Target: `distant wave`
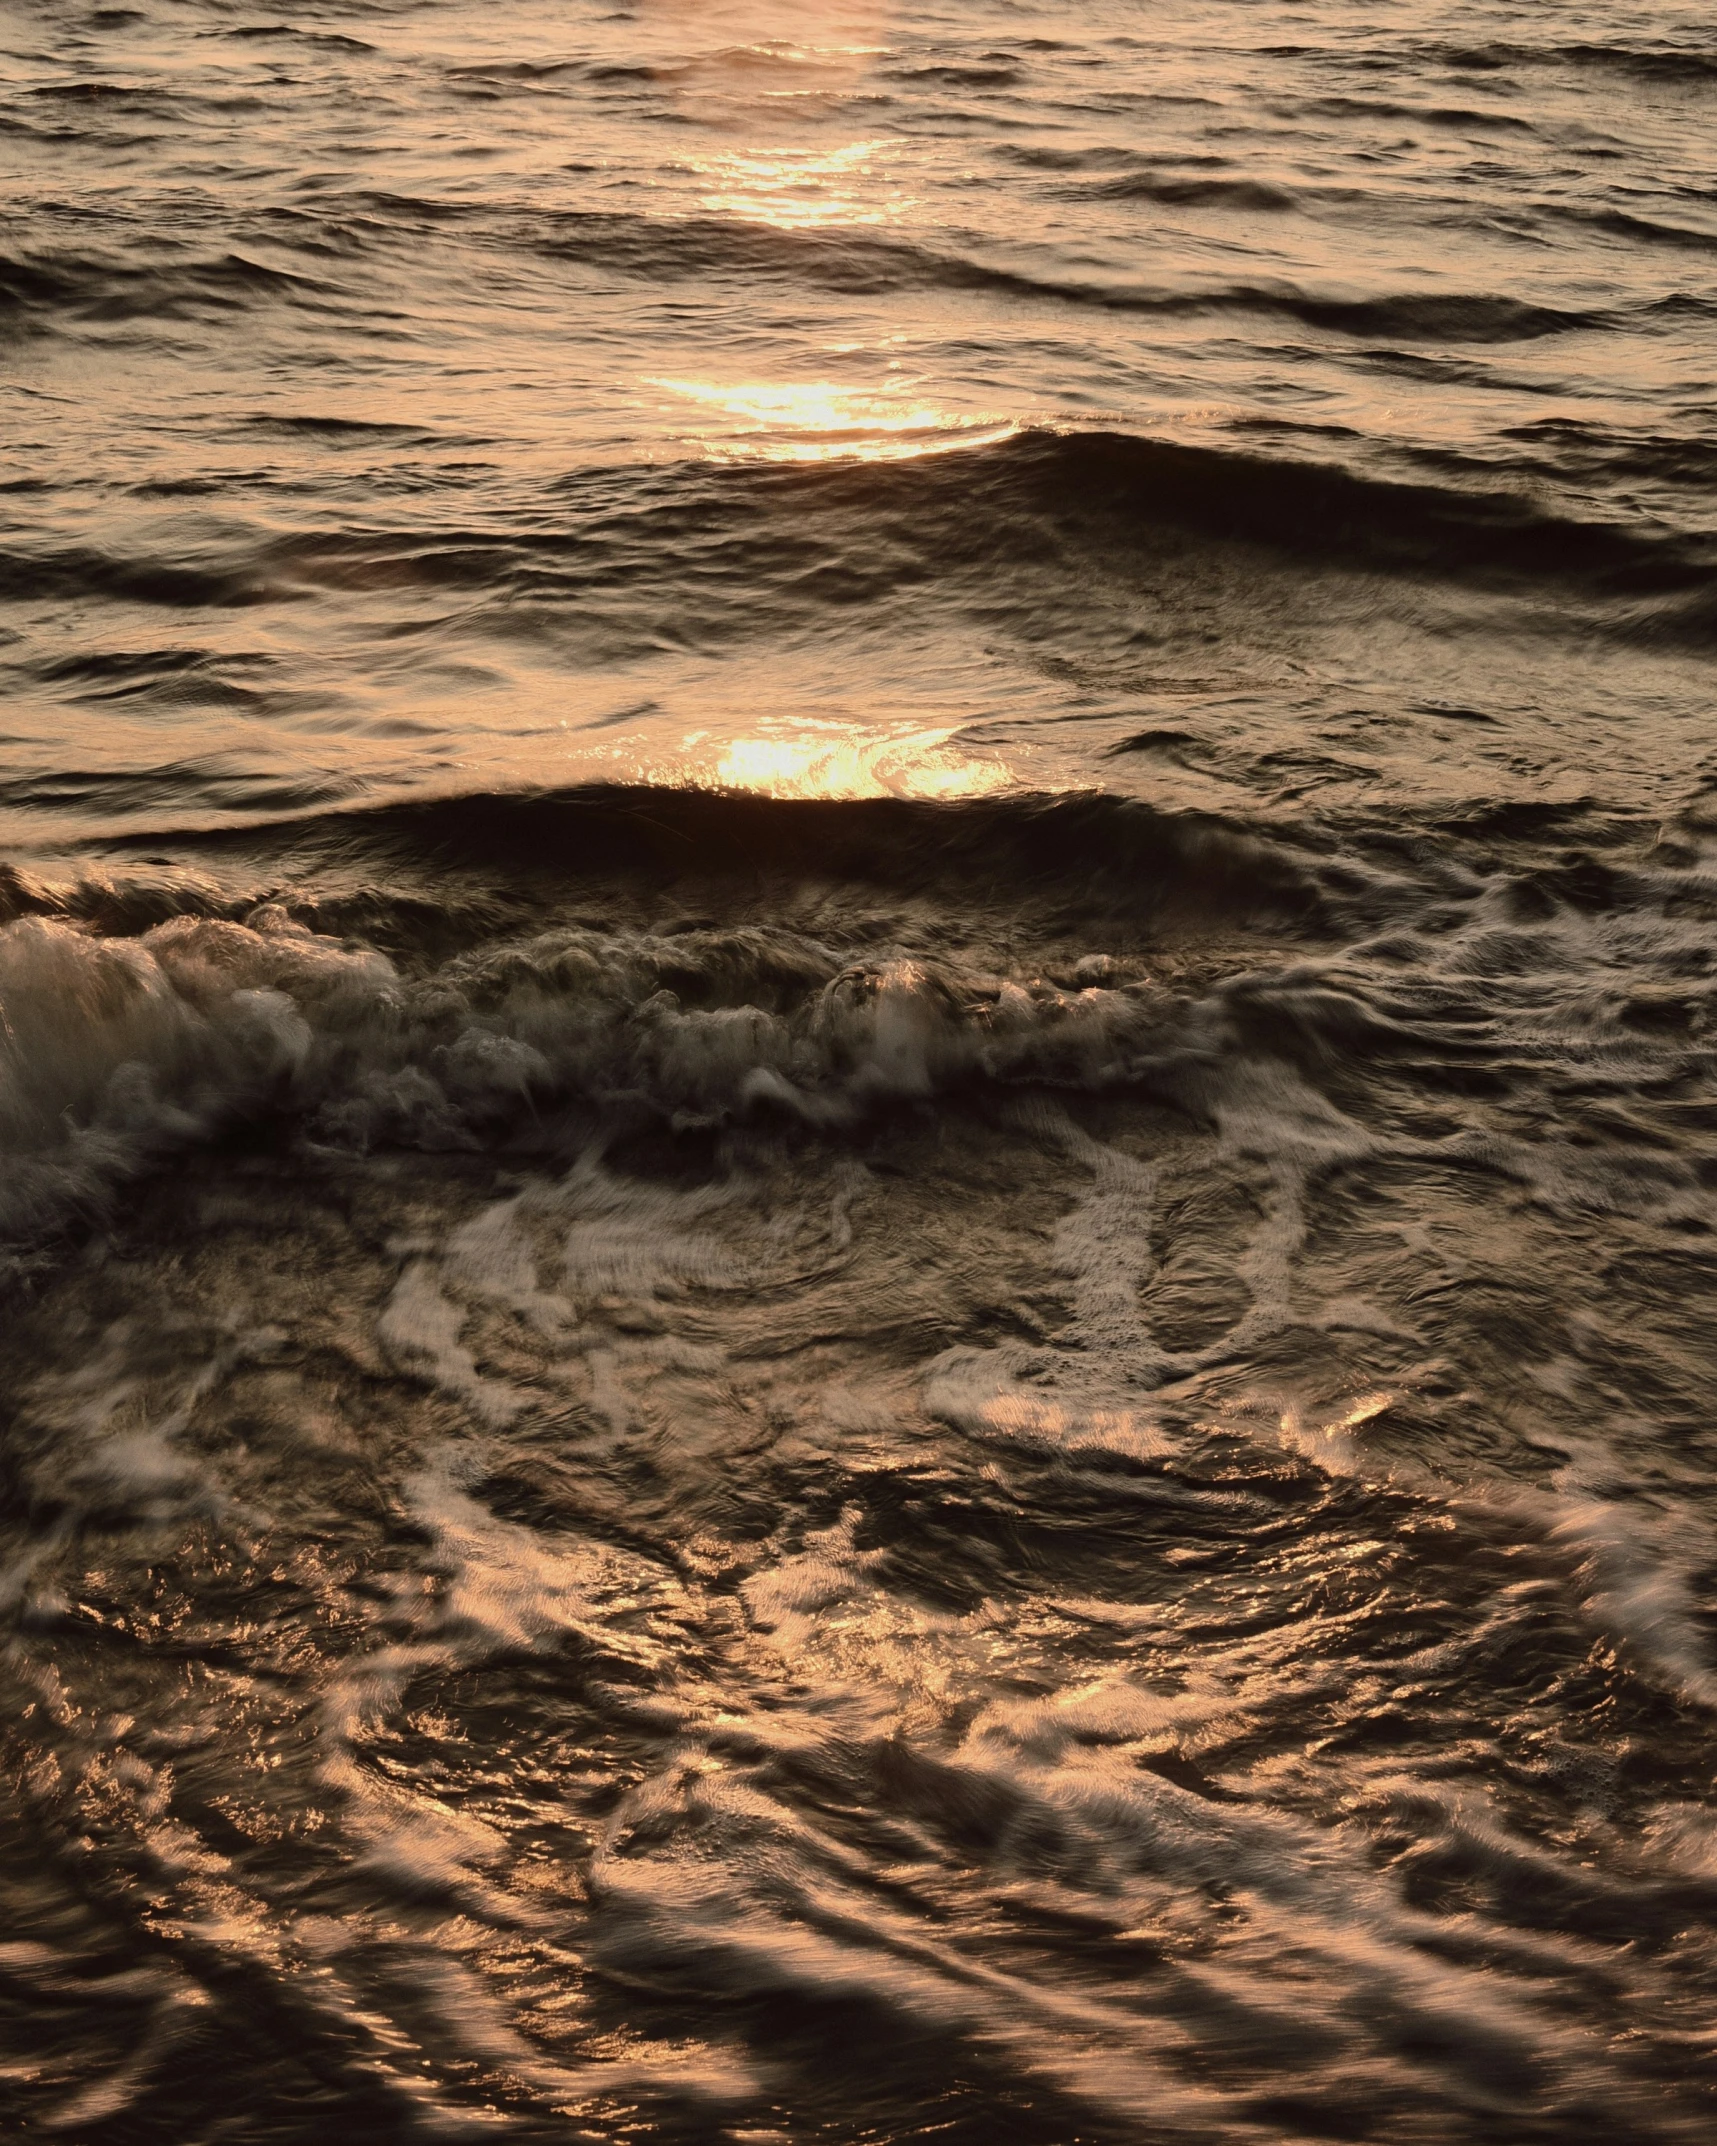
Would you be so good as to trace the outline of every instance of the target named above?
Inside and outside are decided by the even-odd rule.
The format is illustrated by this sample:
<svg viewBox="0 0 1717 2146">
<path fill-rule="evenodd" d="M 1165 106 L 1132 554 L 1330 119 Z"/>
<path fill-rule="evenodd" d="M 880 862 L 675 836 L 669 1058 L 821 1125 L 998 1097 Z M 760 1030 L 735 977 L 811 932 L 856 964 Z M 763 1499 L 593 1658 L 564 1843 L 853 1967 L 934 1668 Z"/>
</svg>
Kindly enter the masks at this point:
<svg viewBox="0 0 1717 2146">
<path fill-rule="evenodd" d="M 1441 106 L 1390 99 L 1336 95 L 1294 101 L 1281 107 L 1298 119 L 1306 116 L 1339 119 L 1382 118 L 1456 130 L 1536 132 L 1535 123 L 1509 112 L 1471 106 Z"/>
<path fill-rule="evenodd" d="M 167 260 L 149 264 L 89 254 L 47 252 L 25 257 L 0 255 L 0 323 L 41 328 L 53 314 L 103 322 L 143 319 L 183 319 L 242 310 L 262 300 L 325 293 L 332 287 L 299 272 L 282 270 L 231 251 L 197 260 Z"/>
<path fill-rule="evenodd" d="M 1289 572 L 1327 567 L 1520 589 L 1548 587 L 1619 603 L 1656 603 L 1654 631 L 1673 639 L 1683 600 L 1710 592 L 1717 564 L 1709 539 L 1553 514 L 1525 492 L 1485 486 L 1390 483 L 1333 466 L 1104 431 L 1033 431 L 912 461 L 805 466 L 681 462 L 634 478 L 626 512 L 616 512 L 611 472 L 572 473 L 560 484 L 560 526 L 457 526 L 248 533 L 236 523 L 193 558 L 49 544 L 0 547 L 0 573 L 15 594 L 59 601 L 114 597 L 168 607 L 228 607 L 285 600 L 328 586 L 450 587 L 549 604 L 681 583 L 700 605 L 742 588 L 752 605 L 785 607 L 797 616 L 899 587 L 1018 562 L 1122 557 L 1129 546 L 1152 552 L 1166 539 L 1251 544 L 1279 552 Z M 1523 479 L 1542 465 L 1542 451 L 1521 455 Z"/>
<path fill-rule="evenodd" d="M 872 234 L 786 231 L 736 218 L 651 218 L 630 214 L 589 212 L 557 216 L 538 242 L 545 249 L 639 276 L 771 275 L 866 294 L 916 287 L 959 289 L 1172 317 L 1230 313 L 1273 314 L 1350 336 L 1436 343 L 1490 343 L 1524 340 L 1606 325 L 1610 316 L 1597 309 L 1562 309 L 1489 293 L 1386 293 L 1356 299 L 1303 291 L 1291 285 L 1242 283 L 1197 290 L 1126 285 L 1025 271 Z"/>
<path fill-rule="evenodd" d="M 1632 242 L 1640 242 L 1704 253 L 1717 253 L 1717 232 L 1708 232 L 1615 208 L 1593 209 L 1556 202 L 1551 209 L 1558 218 Z"/>
<path fill-rule="evenodd" d="M 1494 40 L 1476 44 L 1420 43 L 1413 48 L 1416 60 L 1472 72 L 1515 74 L 1527 69 L 1557 68 L 1588 69 L 1631 76 L 1656 83 L 1675 83 L 1700 86 L 1717 82 L 1717 45 L 1709 48 L 1577 42 L 1528 43 Z"/>
<path fill-rule="evenodd" d="M 927 462 L 814 475 L 831 494 L 841 487 L 880 501 L 896 496 L 923 510 L 942 502 L 965 517 L 982 502 L 984 542 L 995 543 L 1001 509 L 1041 519 L 1111 514 L 1142 529 L 1164 526 L 1281 547 L 1299 558 L 1360 562 L 1372 570 L 1599 583 L 1637 595 L 1708 588 L 1717 566 L 1708 546 L 1607 523 L 1575 521 L 1550 514 L 1520 492 L 1392 484 L 1319 463 L 1283 460 L 1105 431 L 1035 432 Z M 796 476 L 775 480 L 785 486 L 808 482 Z"/>
<path fill-rule="evenodd" d="M 364 54 L 375 53 L 378 48 L 372 44 L 346 34 L 305 29 L 282 22 L 244 26 L 225 32 L 227 36 L 239 41 L 284 41 L 302 43 L 325 51 Z"/>
<path fill-rule="evenodd" d="M 1290 211 L 1301 205 L 1300 195 L 1288 188 L 1252 179 L 1201 174 L 1181 176 L 1143 170 L 1109 177 L 1072 190 L 1077 197 L 1090 193 L 1112 200 L 1144 199 L 1170 206 L 1203 207 L 1263 212 Z"/>
<path fill-rule="evenodd" d="M 651 281 L 743 276 L 871 297 L 916 289 L 945 289 L 1166 318 L 1243 315 L 1292 320 L 1308 328 L 1382 344 L 1493 345 L 1618 326 L 1626 316 L 1602 309 L 1550 305 L 1486 291 L 1387 292 L 1342 296 L 1281 282 L 1238 282 L 1194 289 L 1126 283 L 1010 266 L 867 232 L 790 231 L 741 218 L 566 211 L 505 233 L 510 242 L 605 271 Z M 51 330 L 56 317 L 98 322 L 195 318 L 283 301 L 319 305 L 351 299 L 351 287 L 229 250 L 199 259 L 167 258 L 153 262 L 88 253 L 52 252 L 0 258 L 0 319 L 26 329 Z M 1129 174 L 1102 183 L 1104 191 L 1190 207 L 1224 206 L 1246 213 L 1294 207 L 1291 193 L 1250 180 Z M 388 223 L 443 221 L 463 213 L 447 205 L 376 196 L 359 198 L 386 220 L 365 234 L 341 223 L 341 251 L 361 258 L 364 242 L 384 242 Z"/>
</svg>

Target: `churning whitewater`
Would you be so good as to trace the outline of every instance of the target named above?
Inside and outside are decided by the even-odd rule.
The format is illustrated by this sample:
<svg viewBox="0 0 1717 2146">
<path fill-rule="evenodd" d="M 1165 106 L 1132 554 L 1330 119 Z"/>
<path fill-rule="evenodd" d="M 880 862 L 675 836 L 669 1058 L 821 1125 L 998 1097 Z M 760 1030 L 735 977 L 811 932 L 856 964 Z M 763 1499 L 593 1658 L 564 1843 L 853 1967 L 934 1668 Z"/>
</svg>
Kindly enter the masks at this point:
<svg viewBox="0 0 1717 2146">
<path fill-rule="evenodd" d="M 451 2139 L 733 2146 L 1699 2146 L 1717 2087 L 1717 548 L 1716 45 L 1696 9 L 1508 5 L 776 0 L 322 0 L 281 20 L 236 0 L 28 1 L 4 24 L 0 649 L 0 2131 L 91 2146 L 288 2146 Z"/>
</svg>

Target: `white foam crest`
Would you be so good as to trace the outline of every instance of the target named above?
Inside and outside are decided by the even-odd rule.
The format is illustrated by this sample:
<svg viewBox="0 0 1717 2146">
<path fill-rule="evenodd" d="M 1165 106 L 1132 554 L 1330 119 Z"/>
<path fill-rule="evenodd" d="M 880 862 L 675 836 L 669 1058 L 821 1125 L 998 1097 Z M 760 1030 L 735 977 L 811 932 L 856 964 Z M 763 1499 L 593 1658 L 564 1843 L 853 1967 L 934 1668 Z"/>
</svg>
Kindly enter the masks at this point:
<svg viewBox="0 0 1717 2146">
<path fill-rule="evenodd" d="M 853 1538 L 859 1512 L 849 1508 L 832 1527 L 807 1535 L 804 1550 L 774 1567 L 758 1571 L 743 1584 L 742 1594 L 753 1622 L 787 1652 L 797 1651 L 809 1634 L 819 1613 L 849 1598 L 865 1584 L 866 1575 L 882 1561 L 881 1553 L 859 1552 Z"/>
<path fill-rule="evenodd" d="M 160 1337 L 143 1332 L 135 1321 L 123 1319 L 106 1326 L 85 1357 L 69 1369 L 38 1377 L 19 1398 L 18 1419 L 42 1451 L 32 1471 L 40 1493 L 61 1507 L 60 1532 L 97 1516 L 149 1525 L 192 1515 L 222 1516 L 230 1504 L 217 1467 L 179 1444 L 197 1409 L 239 1363 L 270 1350 L 273 1334 L 229 1321 L 226 1338 L 204 1355 L 187 1370 L 175 1363 L 170 1391 L 151 1399 L 150 1382 L 159 1369 Z M 27 1565 L 40 1561 L 53 1544 L 39 1540 Z M 7 1585 L 12 1593 L 25 1582 L 21 1567 Z"/>
<path fill-rule="evenodd" d="M 339 1023 L 355 1004 L 370 1006 L 392 972 L 380 956 L 352 954 L 275 919 L 256 930 L 207 919 L 178 918 L 135 939 L 100 939 L 53 920 L 27 916 L 0 929 L 0 1146 L 8 1165 L 0 1192 L 0 1229 L 12 1234 L 45 1224 L 69 1207 L 96 1203 L 113 1182 L 172 1144 L 200 1137 L 233 1102 L 291 1086 L 305 1071 L 319 1030 Z"/>
<path fill-rule="evenodd" d="M 684 1127 L 767 1106 L 819 1124 L 842 1124 L 891 1101 L 924 1098 L 965 1080 L 1099 1084 L 1117 1077 L 1149 1019 L 1134 990 L 1064 990 L 900 961 L 837 973 L 827 950 L 787 934 L 561 935 L 459 959 L 422 978 L 404 978 L 382 955 L 346 948 L 265 907 L 244 923 L 181 917 L 133 939 L 105 939 L 33 916 L 0 928 L 0 1146 L 12 1163 L 0 1208 L 0 1230 L 27 1231 L 103 1191 L 176 1143 L 199 1140 L 233 1110 L 282 1109 L 322 1140 L 361 1146 L 389 1140 L 433 1149 L 476 1145 L 497 1125 L 529 1121 L 544 1096 L 578 1097 L 599 1109 L 642 1102 Z M 732 1003 L 688 1006 L 660 981 L 667 974 L 729 995 Z"/>
<path fill-rule="evenodd" d="M 1047 1700 L 1005 1701 L 985 1709 L 967 1733 L 967 1749 L 976 1753 L 1005 1749 L 1037 1765 L 1055 1763 L 1082 1749 L 1124 1744 L 1136 1748 L 1181 1748 L 1230 1731 L 1246 1710 L 1233 1692 L 1213 1683 L 1165 1694 L 1153 1692 L 1125 1678 L 1114 1675 Z"/>
<path fill-rule="evenodd" d="M 641 1610 L 670 1611 L 680 1606 L 684 1589 L 673 1572 L 635 1553 L 583 1537 L 549 1535 L 499 1519 L 461 1486 L 459 1477 L 472 1463 L 449 1453 L 404 1486 L 409 1511 L 433 1539 L 428 1561 L 443 1573 L 446 1583 L 436 1620 L 436 1638 L 456 1645 L 463 1660 L 476 1661 L 497 1651 L 557 1644 L 569 1637 L 581 1638 L 605 1654 L 655 1671 L 667 1660 L 660 1642 L 617 1621 Z"/>
<path fill-rule="evenodd" d="M 966 2034 L 1008 2059 L 1016 2072 L 1053 2084 L 1095 2110 L 1171 2123 L 1220 2120 L 1225 2098 L 1178 2074 L 1167 2061 L 1192 2039 L 1171 2020 L 1153 2018 L 1149 2049 L 1141 2046 L 1138 2012 L 1106 1997 L 1006 1973 L 928 1933 L 925 1926 L 883 1904 L 876 1892 L 809 1874 L 805 1855 L 786 1849 L 759 1851 L 733 1869 L 723 1861 L 605 1852 L 592 1867 L 592 1895 L 601 1913 L 597 1944 L 604 1963 L 656 1979 L 666 1974 L 711 1992 L 868 1999 L 898 2016 L 907 2030 L 922 2033 L 925 2024 Z M 681 1780 L 681 1826 L 728 1840 L 732 1797 L 697 1777 Z M 744 1823 L 755 1826 L 758 1816 L 746 1805 Z"/>
<path fill-rule="evenodd" d="M 1411 2097 L 1454 2090 L 1471 2109 L 1510 2110 L 1579 2094 L 1585 2081 L 1585 2049 L 1499 1976 L 1475 1927 L 1470 1965 L 1440 1957 L 1446 1918 L 1418 1916 L 1370 1866 L 1370 1835 L 1351 1823 L 1325 1829 L 1236 1798 L 1217 1802 L 1140 1769 L 1138 1756 L 1228 1741 L 1242 1724 L 1249 1697 L 1213 1687 L 1164 1695 L 1113 1677 L 1050 1701 L 997 1702 L 947 1758 L 913 1744 L 917 1841 L 888 1896 L 878 1895 L 868 1866 L 777 1795 L 771 1757 L 782 1722 L 771 1713 L 759 1749 L 741 1727 L 708 1723 L 618 1809 L 590 1875 L 599 1953 L 608 1965 L 704 1990 L 862 1995 L 914 2024 L 958 2032 L 1096 2110 L 1226 2131 L 1243 2123 L 1248 2090 L 1191 2089 L 1180 2061 L 1237 2044 L 1278 2085 L 1280 2058 L 1304 2052 Z M 1217 1941 L 1161 1962 L 1147 2009 L 1063 1968 L 1051 1979 L 989 1962 L 974 1944 L 946 1945 L 935 1917 L 918 1914 L 906 1873 L 938 1860 L 941 1804 L 963 1865 L 975 1854 L 974 1814 L 986 1811 L 989 1838 L 979 1853 L 992 1894 L 1067 1881 L 1054 1898 L 1114 1932 L 1164 1925 L 1216 1887 L 1229 1905 Z M 1527 1972 L 1557 1972 L 1591 1963 L 1532 1957 Z M 870 1733 L 894 1750 L 901 1728 L 879 1721 Z M 1141 2023 L 1148 2018 L 1150 2057 L 1139 2064 Z"/>
<path fill-rule="evenodd" d="M 424 1378 L 469 1408 L 480 1422 L 497 1427 L 512 1421 L 528 1398 L 519 1390 L 483 1376 L 460 1339 L 468 1314 L 441 1290 L 436 1263 L 427 1258 L 409 1260 L 378 1320 L 377 1334 L 382 1347 L 401 1370 Z"/>
<path fill-rule="evenodd" d="M 1073 1339 L 1094 1371 L 1099 1364 L 1120 1383 L 1156 1383 L 1167 1360 L 1151 1338 L 1141 1301 L 1141 1289 L 1151 1273 L 1157 1179 L 1155 1171 L 1120 1151 L 1089 1138 L 1060 1111 L 1038 1112 L 1039 1120 L 1092 1175 L 1091 1189 L 1058 1223 L 1052 1242 L 1053 1264 L 1073 1281 Z"/>
<path fill-rule="evenodd" d="M 478 1299 L 497 1302 L 514 1311 L 550 1340 L 559 1336 L 575 1321 L 574 1307 L 565 1296 L 541 1289 L 537 1251 L 528 1227 L 545 1205 L 540 1192 L 532 1189 L 494 1203 L 452 1233 L 442 1257 L 441 1278 L 446 1285 Z"/>
<path fill-rule="evenodd" d="M 1083 1133 L 1057 1104 L 1040 1101 L 1015 1114 L 1016 1121 L 1055 1143 L 1091 1173 L 1091 1184 L 1056 1225 L 1053 1262 L 1072 1283 L 1072 1317 L 1052 1348 L 1032 1349 L 1011 1343 L 985 1349 L 957 1347 L 935 1358 L 923 1371 L 925 1407 L 931 1414 L 975 1435 L 1068 1454 L 1106 1453 L 1148 1464 L 1177 1450 L 1177 1437 L 1165 1429 L 1160 1397 L 1172 1383 L 1184 1403 L 1189 1382 L 1290 1324 L 1293 1261 L 1305 1238 L 1302 1170 L 1292 1159 L 1275 1162 L 1262 1215 L 1236 1262 L 1252 1300 L 1233 1326 L 1194 1352 L 1162 1349 L 1148 1323 L 1148 1289 L 1155 1270 L 1156 1174 L 1148 1165 Z"/>
<path fill-rule="evenodd" d="M 168 977 L 139 942 L 91 940 L 58 922 L 29 916 L 0 930 L 0 1003 L 5 1009 L 0 1035 L 0 1123 L 9 1145 L 28 1146 L 64 1111 L 85 1115 L 98 1106 L 114 1070 L 130 1059 L 166 1061 L 185 1048 L 193 1033 L 193 1012 L 174 990 Z"/>
<path fill-rule="evenodd" d="M 1077 1372 L 1052 1374 L 1045 1354 L 1016 1344 L 992 1349 L 957 1347 L 938 1356 L 924 1369 L 922 1392 L 927 1413 L 973 1436 L 1075 1457 L 1082 1453 L 1112 1454 L 1141 1462 L 1155 1461 L 1178 1449 L 1151 1405 L 1116 1396 L 1109 1406 L 1082 1388 Z"/>
<path fill-rule="evenodd" d="M 503 1305 L 525 1319 L 551 1344 L 581 1345 L 592 1384 L 592 1403 L 619 1435 L 631 1420 L 613 1350 L 592 1345 L 594 1336 L 578 1327 L 580 1313 L 613 1296 L 646 1299 L 679 1295 L 687 1286 L 714 1287 L 733 1281 L 741 1270 L 723 1240 L 695 1226 L 700 1219 L 731 1204 L 744 1189 L 736 1179 L 688 1191 L 613 1176 L 603 1168 L 599 1151 L 588 1150 L 561 1180 L 541 1180 L 483 1209 L 451 1234 L 443 1254 L 409 1260 L 378 1322 L 378 1340 L 394 1363 L 463 1403 L 480 1424 L 495 1430 L 509 1424 L 532 1399 L 528 1391 L 484 1375 L 462 1337 L 475 1306 Z M 559 1261 L 567 1292 L 545 1291 L 540 1284 L 540 1254 L 532 1227 L 559 1235 Z M 697 1368 L 709 1369 L 707 1352 L 697 1355 Z"/>
<path fill-rule="evenodd" d="M 740 1196 L 742 1188 L 733 1181 L 689 1191 L 611 1176 L 594 1155 L 586 1155 L 567 1176 L 557 1196 L 557 1206 L 568 1219 L 562 1252 L 564 1279 L 576 1298 L 587 1301 L 610 1291 L 645 1297 L 671 1295 L 687 1284 L 711 1288 L 740 1278 L 732 1250 L 699 1224 Z"/>
<path fill-rule="evenodd" d="M 1676 1690 L 1704 1707 L 1717 1708 L 1717 1680 L 1700 1627 L 1685 1562 L 1628 1508 L 1596 1499 L 1558 1500 L 1551 1514 L 1550 1539 L 1577 1552 L 1585 1611 Z"/>
</svg>

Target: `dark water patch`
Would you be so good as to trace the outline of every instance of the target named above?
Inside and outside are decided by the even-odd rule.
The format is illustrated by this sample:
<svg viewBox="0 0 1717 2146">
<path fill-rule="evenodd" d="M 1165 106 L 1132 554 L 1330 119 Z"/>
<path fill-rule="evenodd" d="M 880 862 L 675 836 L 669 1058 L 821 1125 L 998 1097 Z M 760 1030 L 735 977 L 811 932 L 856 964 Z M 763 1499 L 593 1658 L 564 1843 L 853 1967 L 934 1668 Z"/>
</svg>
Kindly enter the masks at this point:
<svg viewBox="0 0 1717 2146">
<path fill-rule="evenodd" d="M 227 37 L 240 41 L 289 41 L 332 52 L 371 54 L 379 49 L 363 40 L 343 33 L 307 29 L 283 23 L 244 26 L 226 32 Z"/>
<path fill-rule="evenodd" d="M 349 871 L 457 869 L 490 884 L 569 885 L 622 875 L 651 880 L 823 880 L 916 894 L 960 884 L 974 900 L 1066 902 L 1090 916 L 1156 914 L 1168 907 L 1313 924 L 1325 906 L 1316 863 L 1218 818 L 1163 814 L 1147 805 L 1106 797 L 929 803 L 894 799 L 794 800 L 711 790 L 594 786 L 565 791 L 470 794 L 368 807 L 260 828 L 151 835 L 170 847 L 311 859 Z"/>
<path fill-rule="evenodd" d="M 1472 72 L 1514 75 L 1538 69 L 1570 69 L 1617 75 L 1657 84 L 1698 88 L 1717 81 L 1717 50 L 1710 47 L 1637 46 L 1615 43 L 1575 42 L 1534 44 L 1499 40 L 1468 44 L 1435 44 L 1414 46 L 1413 57 Z"/>
<path fill-rule="evenodd" d="M 1551 830 L 1558 830 L 1589 819 L 1594 808 L 1591 799 L 1552 802 L 1518 799 L 1492 803 L 1475 801 L 1441 818 L 1435 823 L 1449 830 L 1482 837 L 1533 838 Z M 1492 723 L 1495 719 L 1476 711 L 1438 708 L 1432 711 L 1445 718 Z"/>
<path fill-rule="evenodd" d="M 248 310 L 263 300 L 298 300 L 331 296 L 333 286 L 298 272 L 280 269 L 233 251 L 197 261 L 167 256 L 145 267 L 120 257 L 55 253 L 0 260 L 0 306 L 20 325 L 41 329 L 55 315 L 95 324 L 155 319 L 181 320 L 217 318 Z"/>
<path fill-rule="evenodd" d="M 1097 182 L 1087 190 L 1113 200 L 1139 199 L 1171 206 L 1227 209 L 1239 212 L 1287 212 L 1301 207 L 1301 197 L 1291 189 L 1257 180 L 1195 176 L 1180 177 L 1154 172 L 1131 172 Z"/>
<path fill-rule="evenodd" d="M 1313 98 L 1278 108 L 1282 116 L 1300 119 L 1311 116 L 1335 119 L 1385 119 L 1453 130 L 1535 133 L 1538 123 L 1513 114 L 1480 107 L 1425 106 L 1390 100 L 1338 96 Z"/>
<path fill-rule="evenodd" d="M 1587 229 L 1601 231 L 1632 243 L 1643 243 L 1702 253 L 1717 253 L 1717 232 L 1704 232 L 1615 208 L 1594 209 L 1578 208 L 1563 204 L 1545 205 L 1556 217 L 1578 223 Z"/>
<path fill-rule="evenodd" d="M 1717 650 L 1717 585 L 1707 587 L 1679 601 L 1643 607 L 1627 618 L 1619 628 L 1620 637 L 1637 645 L 1690 649 L 1701 653 Z"/>
<path fill-rule="evenodd" d="M 1717 297 L 1699 291 L 1677 291 L 1638 307 L 1638 316 L 1643 319 L 1695 320 L 1702 322 L 1717 319 Z"/>
<path fill-rule="evenodd" d="M 9 310 L 20 311 L 25 307 L 64 304 L 79 287 L 76 275 L 47 263 L 0 257 L 0 298 Z"/>
<path fill-rule="evenodd" d="M 265 578 L 254 566 L 200 566 L 171 559 L 118 555 L 82 545 L 29 553 L 0 550 L 0 583 L 12 599 L 104 599 L 180 608 L 225 608 L 284 600 L 293 592 L 277 579 Z"/>
</svg>

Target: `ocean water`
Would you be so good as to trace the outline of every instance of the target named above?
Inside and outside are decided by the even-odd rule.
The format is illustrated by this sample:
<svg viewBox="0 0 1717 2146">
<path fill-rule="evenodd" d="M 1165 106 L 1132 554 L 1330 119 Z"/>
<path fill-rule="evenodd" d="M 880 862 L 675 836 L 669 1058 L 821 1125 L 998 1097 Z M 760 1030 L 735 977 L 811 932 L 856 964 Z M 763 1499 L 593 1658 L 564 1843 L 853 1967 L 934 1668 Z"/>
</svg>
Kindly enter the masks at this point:
<svg viewBox="0 0 1717 2146">
<path fill-rule="evenodd" d="M 1544 2146 L 1710 2140 L 1717 2126 L 1717 39 L 1708 7 L 1329 0 L 495 0 L 12 0 L 0 33 L 0 2133 L 98 2146 L 380 2146 L 423 2139 L 757 2146 Z"/>
</svg>

